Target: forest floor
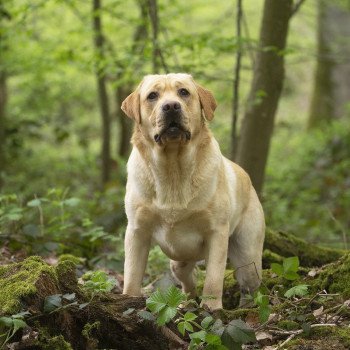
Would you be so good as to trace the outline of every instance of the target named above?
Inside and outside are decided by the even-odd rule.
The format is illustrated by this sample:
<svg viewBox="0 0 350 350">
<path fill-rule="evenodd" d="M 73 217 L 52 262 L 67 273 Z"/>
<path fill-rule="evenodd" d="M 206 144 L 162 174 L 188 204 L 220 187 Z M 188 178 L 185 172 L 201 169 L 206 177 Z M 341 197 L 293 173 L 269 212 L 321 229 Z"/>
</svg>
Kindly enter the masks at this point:
<svg viewBox="0 0 350 350">
<path fill-rule="evenodd" d="M 145 297 L 130 297 L 121 294 L 122 275 L 109 271 L 82 276 L 86 269 L 81 259 L 68 255 L 44 258 L 32 256 L 26 257 L 22 251 L 12 252 L 5 246 L 0 250 L 0 349 L 181 349 L 224 349 L 223 344 L 229 349 L 264 349 L 320 350 L 327 349 L 345 350 L 350 348 L 350 255 L 347 251 L 327 249 L 309 245 L 305 242 L 290 235 L 269 231 L 267 235 L 264 256 L 264 268 L 262 286 L 252 301 L 254 306 L 250 308 L 237 308 L 239 292 L 232 270 L 227 270 L 224 285 L 224 309 L 213 313 L 190 303 L 179 311 L 175 310 L 166 324 L 159 325 L 159 314 L 150 309 Z M 192 326 L 180 332 L 179 319 L 185 313 L 192 316 Z M 199 290 L 203 282 L 204 271 L 198 268 Z M 222 344 L 215 338 L 215 334 L 221 336 Z M 205 334 L 204 339 L 192 340 Z M 108 288 L 113 276 L 113 286 Z M 204 326 L 205 320 L 213 320 Z"/>
</svg>

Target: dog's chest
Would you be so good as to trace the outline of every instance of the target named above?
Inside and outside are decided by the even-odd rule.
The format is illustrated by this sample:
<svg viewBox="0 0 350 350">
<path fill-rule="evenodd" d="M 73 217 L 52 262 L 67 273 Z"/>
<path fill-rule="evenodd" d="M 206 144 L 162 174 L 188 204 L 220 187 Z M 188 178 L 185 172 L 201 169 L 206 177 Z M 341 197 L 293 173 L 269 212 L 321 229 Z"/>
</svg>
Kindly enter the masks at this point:
<svg viewBox="0 0 350 350">
<path fill-rule="evenodd" d="M 192 217 L 182 218 L 174 212 L 172 217 L 171 213 L 167 217 L 160 220 L 159 225 L 157 225 L 153 235 L 153 239 L 170 259 L 180 261 L 200 260 L 204 259 L 205 235 L 206 230 L 202 227 L 206 224 L 200 220 L 194 220 Z"/>
</svg>

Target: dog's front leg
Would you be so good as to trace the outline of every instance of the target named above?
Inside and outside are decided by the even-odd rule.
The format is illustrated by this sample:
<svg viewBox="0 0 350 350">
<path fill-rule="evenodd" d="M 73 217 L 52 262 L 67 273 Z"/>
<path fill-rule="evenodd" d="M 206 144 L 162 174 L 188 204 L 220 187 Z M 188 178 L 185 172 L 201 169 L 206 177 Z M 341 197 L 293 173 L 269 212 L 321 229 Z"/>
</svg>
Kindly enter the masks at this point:
<svg viewBox="0 0 350 350">
<path fill-rule="evenodd" d="M 206 273 L 206 276 L 203 291 L 203 299 L 202 303 L 213 310 L 222 308 L 222 299 L 224 275 L 226 266 L 228 246 L 228 233 L 229 225 L 227 224 L 221 226 L 209 235 L 207 243 Z"/>
<path fill-rule="evenodd" d="M 150 247 L 150 243 L 151 239 L 149 234 L 145 234 L 145 232 L 140 232 L 140 229 L 133 229 L 129 223 L 126 231 L 125 240 L 125 253 L 124 276 L 124 283 L 123 294 L 137 296 L 141 295 L 141 285 L 147 262 L 148 255 Z"/>
</svg>

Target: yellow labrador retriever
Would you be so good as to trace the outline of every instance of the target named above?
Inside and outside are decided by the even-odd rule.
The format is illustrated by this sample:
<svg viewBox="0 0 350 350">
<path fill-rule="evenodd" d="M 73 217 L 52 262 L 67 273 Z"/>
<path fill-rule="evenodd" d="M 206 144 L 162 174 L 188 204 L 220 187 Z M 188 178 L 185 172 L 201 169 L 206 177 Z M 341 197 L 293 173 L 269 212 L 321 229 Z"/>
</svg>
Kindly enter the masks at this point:
<svg viewBox="0 0 350 350">
<path fill-rule="evenodd" d="M 213 120 L 216 102 L 211 92 L 198 85 L 189 74 L 147 75 L 135 91 L 124 100 L 121 108 L 136 124 L 132 139 L 133 149 L 128 162 L 128 176 L 125 204 L 128 223 L 125 240 L 125 272 L 123 293 L 136 296 L 141 294 L 141 285 L 151 244 L 156 242 L 171 260 L 170 265 L 174 276 L 180 281 L 184 292 L 195 296 L 196 286 L 194 270 L 197 261 L 206 259 L 206 275 L 202 296 L 209 296 L 202 303 L 213 309 L 222 308 L 223 281 L 226 263 L 228 256 L 236 270 L 236 276 L 241 289 L 241 304 L 245 302 L 244 295 L 251 293 L 260 285 L 262 249 L 265 229 L 264 216 L 260 202 L 248 176 L 243 169 L 223 156 L 217 142 L 208 128 L 207 121 Z"/>
</svg>

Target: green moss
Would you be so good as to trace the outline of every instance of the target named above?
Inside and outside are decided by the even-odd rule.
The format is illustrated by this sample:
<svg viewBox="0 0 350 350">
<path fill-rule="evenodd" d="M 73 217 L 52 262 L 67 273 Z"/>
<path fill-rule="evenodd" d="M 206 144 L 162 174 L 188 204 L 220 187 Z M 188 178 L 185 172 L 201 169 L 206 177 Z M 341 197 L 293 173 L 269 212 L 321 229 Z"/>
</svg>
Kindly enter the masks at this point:
<svg viewBox="0 0 350 350">
<path fill-rule="evenodd" d="M 318 278 L 313 281 L 313 285 L 319 288 L 319 290 L 325 289 L 331 293 L 340 293 L 343 298 L 350 298 L 350 253 L 341 258 L 337 261 L 324 267 Z"/>
<path fill-rule="evenodd" d="M 280 255 L 268 249 L 265 249 L 263 252 L 262 263 L 263 261 L 263 268 L 270 268 L 272 262 L 273 263 L 282 263 L 283 261 L 283 257 Z"/>
<path fill-rule="evenodd" d="M 291 234 L 281 232 L 277 232 L 270 230 L 266 230 L 266 235 L 264 248 L 267 249 L 284 257 L 298 256 L 300 261 L 301 265 L 306 267 L 319 266 L 332 262 L 338 259 L 347 252 L 343 250 L 326 248 L 315 245 L 311 245 L 307 242 Z"/>
<path fill-rule="evenodd" d="M 350 331 L 349 327 L 328 327 L 317 327 L 313 328 L 310 335 L 306 336 L 302 334 L 295 339 L 289 342 L 283 349 L 294 350 L 306 349 L 321 350 L 327 349 L 348 350 L 350 347 Z"/>
<path fill-rule="evenodd" d="M 63 254 L 59 256 L 59 263 L 65 261 L 70 261 L 74 263 L 76 265 L 80 265 L 84 263 L 84 259 L 79 257 L 77 257 L 71 254 Z"/>
<path fill-rule="evenodd" d="M 278 327 L 288 331 L 293 330 L 300 329 L 300 325 L 297 322 L 289 320 L 280 320 L 277 325 Z"/>
<path fill-rule="evenodd" d="M 39 335 L 38 339 L 35 344 L 36 348 L 38 348 L 44 350 L 73 350 L 72 346 L 66 341 L 62 335 L 52 336 L 50 334 L 47 328 L 40 328 Z"/>
<path fill-rule="evenodd" d="M 238 309 L 232 310 L 228 310 L 224 309 L 215 311 L 215 317 L 220 319 L 225 322 L 228 322 L 235 319 L 240 319 L 244 320 L 249 316 L 256 318 L 258 318 L 258 311 L 257 309 L 239 308 Z"/>
<path fill-rule="evenodd" d="M 19 263 L 15 263 L 6 265 L 0 267 L 0 315 L 11 315 L 21 310 L 23 298 L 33 295 L 37 292 L 36 284 L 38 281 L 40 276 L 47 274 L 57 280 L 54 268 L 45 263 L 40 257 L 32 256 Z"/>
<path fill-rule="evenodd" d="M 99 330 L 100 326 L 101 325 L 99 321 L 97 321 L 91 324 L 89 323 L 85 324 L 85 325 L 82 331 L 82 335 L 85 337 L 88 342 L 90 346 L 90 348 L 97 349 L 99 341 L 92 334 L 94 330 Z"/>
</svg>

